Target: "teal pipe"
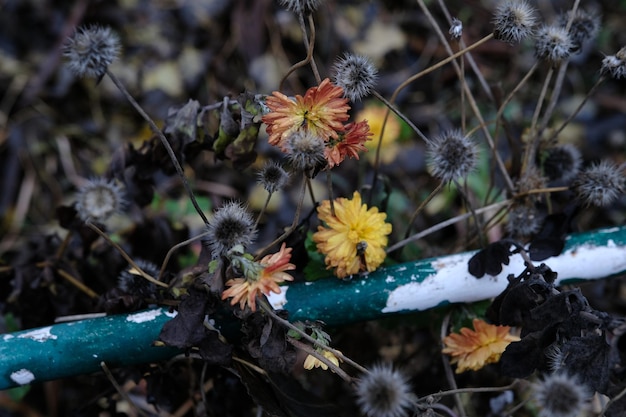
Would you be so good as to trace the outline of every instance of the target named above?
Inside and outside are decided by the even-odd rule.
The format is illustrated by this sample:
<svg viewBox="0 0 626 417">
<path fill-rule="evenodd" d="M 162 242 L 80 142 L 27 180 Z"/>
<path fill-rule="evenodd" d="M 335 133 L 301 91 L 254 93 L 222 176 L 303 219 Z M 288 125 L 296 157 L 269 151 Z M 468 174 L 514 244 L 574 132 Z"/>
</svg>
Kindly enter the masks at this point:
<svg viewBox="0 0 626 417">
<path fill-rule="evenodd" d="M 520 256 L 513 256 L 509 265 L 497 276 L 486 276 L 478 280 L 467 272 L 467 262 L 474 252 L 468 252 L 381 268 L 367 276 L 346 281 L 333 278 L 284 286 L 281 294 L 269 296 L 269 301 L 276 308 L 283 308 L 289 311 L 291 320 L 321 320 L 332 326 L 423 310 L 450 303 L 473 302 L 495 297 L 507 286 L 507 274 L 518 274 L 525 268 Z M 43 328 L 0 335 L 0 389 L 99 371 L 101 362 L 105 362 L 110 368 L 165 360 L 180 352 L 176 349 L 152 346 L 164 324 L 174 316 L 161 308 L 131 314 L 110 316 L 54 325 Z M 563 254 L 543 261 L 559 274 L 557 283 L 570 283 L 604 278 L 626 273 L 626 226 L 569 235 Z M 226 323 L 216 323 L 217 328 Z"/>
</svg>

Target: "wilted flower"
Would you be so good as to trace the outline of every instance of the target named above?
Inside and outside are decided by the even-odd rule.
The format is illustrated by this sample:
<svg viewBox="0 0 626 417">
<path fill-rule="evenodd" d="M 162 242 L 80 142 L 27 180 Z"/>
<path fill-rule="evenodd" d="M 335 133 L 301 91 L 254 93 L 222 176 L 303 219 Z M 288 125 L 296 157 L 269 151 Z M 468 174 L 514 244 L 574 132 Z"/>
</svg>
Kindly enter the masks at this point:
<svg viewBox="0 0 626 417">
<path fill-rule="evenodd" d="M 613 78 L 618 79 L 626 78 L 626 47 L 622 47 L 615 55 L 610 55 L 605 57 L 602 62 L 601 70 L 602 74 L 609 75 Z"/>
<path fill-rule="evenodd" d="M 533 384 L 532 397 L 540 408 L 539 417 L 576 417 L 583 409 L 585 405 L 585 401 L 590 395 L 584 384 L 577 378 L 571 376 L 564 372 L 556 372 L 543 378 L 540 382 Z"/>
<path fill-rule="evenodd" d="M 537 19 L 535 11 L 526 0 L 504 0 L 499 3 L 494 14 L 493 22 L 494 24 L 494 34 L 495 38 L 512 44 L 518 43 L 525 38 L 532 36 Z"/>
<path fill-rule="evenodd" d="M 119 38 L 109 27 L 91 26 L 80 28 L 70 37 L 64 46 L 64 55 L 67 60 L 67 66 L 74 74 L 80 77 L 89 77 L 99 79 L 105 74 L 109 66 L 117 57 L 120 51 Z"/>
<path fill-rule="evenodd" d="M 459 178 L 464 178 L 468 176 L 475 167 L 478 159 L 478 152 L 475 144 L 459 130 L 450 130 L 439 136 L 427 143 L 427 151 L 430 158 L 430 164 L 432 175 L 444 182 L 447 183 Z"/>
<path fill-rule="evenodd" d="M 293 277 L 285 271 L 293 270 L 297 267 L 290 262 L 292 248 L 287 248 L 284 242 L 279 251 L 279 252 L 266 256 L 258 262 L 250 261 L 243 257 L 239 258 L 240 264 L 244 277 L 231 279 L 224 284 L 228 287 L 222 294 L 222 300 L 232 297 L 231 305 L 239 304 L 242 311 L 247 304 L 252 311 L 256 311 L 256 297 L 262 294 L 268 295 L 272 292 L 279 294 L 281 291 L 279 284 L 287 281 L 292 281 Z"/>
<path fill-rule="evenodd" d="M 577 52 L 581 49 L 584 42 L 593 39 L 599 31 L 600 25 L 600 16 L 595 13 L 586 11 L 579 8 L 574 15 L 569 31 L 569 34 L 573 44 L 573 50 Z M 565 28 L 567 25 L 572 15 L 571 10 L 564 13 L 559 16 L 559 25 Z"/>
<path fill-rule="evenodd" d="M 118 288 L 128 294 L 147 298 L 152 296 L 156 293 L 157 289 L 156 285 L 145 278 L 133 267 L 130 266 L 121 272 L 118 278 Z M 160 270 L 158 266 L 151 262 L 140 259 L 134 261 L 139 268 L 150 276 L 154 278 L 158 277 Z"/>
<path fill-rule="evenodd" d="M 473 323 L 474 330 L 465 327 L 461 329 L 459 334 L 452 333 L 444 338 L 443 342 L 445 346 L 442 352 L 452 356 L 451 363 L 457 363 L 456 373 L 461 373 L 467 370 L 478 370 L 488 364 L 498 362 L 502 354 L 508 345 L 512 342 L 521 340 L 518 336 L 510 335 L 510 326 L 498 326 L 489 324 L 482 320 L 474 318 Z"/>
<path fill-rule="evenodd" d="M 319 218 L 327 226 L 319 226 L 318 231 L 314 233 L 313 240 L 316 244 L 318 251 L 325 255 L 325 262 L 328 269 L 333 268 L 336 276 L 341 278 L 364 271 L 370 272 L 376 269 L 384 260 L 386 256 L 385 250 L 388 240 L 387 235 L 391 233 L 392 225 L 385 222 L 386 214 L 378 212 L 376 207 L 369 208 L 361 202 L 361 195 L 355 191 L 351 200 L 340 198 L 334 200 L 334 209 L 335 215 L 332 214 L 329 200 L 323 201 L 317 209 Z"/>
<path fill-rule="evenodd" d="M 323 80 L 319 86 L 309 88 L 304 96 L 296 95 L 295 101 L 277 91 L 266 98 L 266 105 L 271 111 L 262 117 L 262 121 L 267 124 L 267 131 L 269 135 L 269 143 L 279 147 L 284 150 L 286 141 L 290 135 L 299 130 L 305 130 L 326 141 L 330 138 L 336 139 L 338 135 L 344 128 L 343 123 L 349 118 L 348 111 L 350 107 L 347 103 L 348 99 L 343 97 L 344 92 L 342 88 L 331 83 L 328 78 Z"/>
<path fill-rule="evenodd" d="M 284 144 L 284 150 L 291 165 L 294 169 L 310 174 L 322 169 L 326 166 L 325 154 L 326 144 L 323 139 L 311 131 L 305 130 L 297 130 L 290 135 L 286 140 Z"/>
<path fill-rule="evenodd" d="M 608 161 L 603 161 L 587 168 L 580 173 L 574 181 L 572 185 L 578 199 L 587 206 L 593 205 L 602 207 L 610 204 L 618 198 L 624 191 L 624 178 L 619 167 Z"/>
<path fill-rule="evenodd" d="M 449 33 L 453 39 L 458 39 L 462 36 L 463 26 L 462 21 L 457 18 L 452 18 L 452 22 L 451 26 L 449 30 Z"/>
<path fill-rule="evenodd" d="M 552 63 L 558 63 L 569 58 L 574 46 L 569 33 L 565 28 L 557 25 L 545 25 L 539 30 L 536 37 L 535 54 L 538 59 L 546 60 Z"/>
<path fill-rule="evenodd" d="M 270 161 L 264 165 L 258 174 L 258 183 L 260 184 L 271 194 L 281 189 L 287 182 L 289 175 L 282 167 L 281 165 L 274 161 Z"/>
<path fill-rule="evenodd" d="M 318 368 L 320 367 L 324 370 L 328 370 L 328 366 L 323 362 L 314 356 L 312 355 L 308 355 L 305 360 L 303 366 L 305 369 L 310 370 L 314 368 Z M 331 352 L 325 349 L 317 348 L 316 351 L 322 355 L 336 366 L 339 366 L 339 359 Z"/>
<path fill-rule="evenodd" d="M 234 246 L 241 245 L 245 248 L 251 244 L 256 236 L 256 231 L 254 227 L 254 221 L 251 214 L 245 210 L 239 202 L 230 202 L 225 204 L 217 210 L 209 221 L 207 228 L 209 234 L 206 239 L 212 250 L 212 254 L 214 258 L 226 255 Z"/>
<path fill-rule="evenodd" d="M 124 195 L 122 187 L 113 180 L 109 181 L 103 178 L 97 178 L 89 181 L 81 187 L 77 194 L 77 200 L 75 206 L 79 217 L 85 222 L 92 221 L 101 222 L 107 219 L 115 213 L 120 211 L 125 205 Z"/>
<path fill-rule="evenodd" d="M 340 164 L 346 156 L 359 160 L 359 151 L 367 151 L 367 147 L 363 144 L 371 139 L 371 133 L 367 121 L 363 121 L 356 123 L 350 123 L 345 126 L 345 132 L 339 134 L 338 140 L 330 140 L 324 150 L 324 154 L 330 168 Z"/>
<path fill-rule="evenodd" d="M 343 88 L 345 96 L 352 101 L 358 101 L 370 94 L 374 87 L 377 77 L 377 69 L 368 57 L 351 54 L 347 54 L 336 62 L 333 68 L 334 72 L 334 80 L 336 85 Z"/>
<path fill-rule="evenodd" d="M 413 403 L 412 396 L 412 391 L 408 380 L 405 375 L 388 364 L 380 364 L 372 367 L 369 373 L 363 375 L 361 379 L 357 382 L 356 390 L 357 402 L 362 413 L 369 417 L 404 417 L 409 415 L 409 411 Z"/>
<path fill-rule="evenodd" d="M 581 164 L 581 154 L 577 147 L 571 144 L 553 146 L 545 151 L 541 165 L 544 175 L 551 181 L 560 181 L 566 183 L 572 180 L 579 172 Z"/>
</svg>

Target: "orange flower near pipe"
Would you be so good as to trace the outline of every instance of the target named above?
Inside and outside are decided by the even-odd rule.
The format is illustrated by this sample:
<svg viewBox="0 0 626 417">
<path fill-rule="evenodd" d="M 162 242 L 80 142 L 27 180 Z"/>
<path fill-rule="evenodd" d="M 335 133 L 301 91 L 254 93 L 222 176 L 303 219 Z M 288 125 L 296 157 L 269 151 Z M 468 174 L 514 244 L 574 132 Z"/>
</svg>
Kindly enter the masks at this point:
<svg viewBox="0 0 626 417">
<path fill-rule="evenodd" d="M 465 327 L 460 330 L 460 333 L 452 333 L 444 338 L 443 342 L 445 346 L 442 352 L 451 356 L 451 363 L 457 363 L 456 373 L 461 373 L 470 370 L 478 370 L 488 364 L 498 362 L 503 352 L 510 343 L 521 340 L 518 336 L 510 334 L 511 326 L 498 326 L 489 324 L 482 320 L 474 318 L 473 323 L 474 330 Z"/>
</svg>

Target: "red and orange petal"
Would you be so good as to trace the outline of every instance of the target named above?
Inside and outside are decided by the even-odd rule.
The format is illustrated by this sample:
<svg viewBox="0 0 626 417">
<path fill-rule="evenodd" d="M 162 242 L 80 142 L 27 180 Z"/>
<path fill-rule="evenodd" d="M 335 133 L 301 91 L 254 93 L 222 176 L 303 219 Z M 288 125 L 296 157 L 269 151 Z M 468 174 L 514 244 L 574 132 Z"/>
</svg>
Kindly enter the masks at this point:
<svg viewBox="0 0 626 417">
<path fill-rule="evenodd" d="M 516 335 L 510 335 L 510 326 L 500 326 L 492 325 L 478 319 L 473 319 L 474 330 L 467 328 L 462 328 L 459 334 L 452 333 L 444 338 L 443 341 L 445 346 L 442 352 L 452 356 L 451 363 L 457 363 L 457 368 L 456 373 L 460 373 L 468 370 L 478 370 L 488 364 L 497 362 L 506 348 L 511 342 L 521 340 Z"/>
<path fill-rule="evenodd" d="M 304 96 L 296 95 L 295 101 L 290 99 L 282 93 L 276 91 L 266 98 L 266 104 L 271 111 L 261 119 L 267 126 L 267 131 L 269 135 L 269 143 L 283 149 L 285 141 L 290 134 L 301 128 L 309 130 L 314 134 L 326 140 L 338 137 L 338 132 L 343 131 L 343 122 L 349 118 L 348 111 L 351 107 L 347 104 L 348 99 L 343 97 L 343 88 L 332 84 L 327 77 L 319 86 L 309 88 Z"/>
<path fill-rule="evenodd" d="M 330 168 L 340 164 L 346 156 L 359 160 L 359 152 L 363 151 L 367 152 L 367 148 L 364 144 L 366 141 L 371 140 L 371 134 L 367 121 L 362 121 L 357 123 L 349 123 L 344 127 L 345 133 L 339 135 L 339 140 L 332 145 L 325 148 L 325 157 Z"/>
<path fill-rule="evenodd" d="M 251 311 L 256 311 L 256 296 L 263 294 L 267 295 L 271 292 L 279 294 L 281 290 L 278 284 L 287 281 L 292 281 L 293 277 L 284 271 L 293 270 L 297 267 L 290 262 L 292 248 L 287 248 L 284 242 L 277 253 L 265 256 L 259 263 L 265 267 L 256 279 L 236 278 L 227 281 L 225 285 L 229 288 L 222 293 L 222 300 L 232 297 L 231 305 L 239 304 L 242 311 L 249 304 Z"/>
</svg>

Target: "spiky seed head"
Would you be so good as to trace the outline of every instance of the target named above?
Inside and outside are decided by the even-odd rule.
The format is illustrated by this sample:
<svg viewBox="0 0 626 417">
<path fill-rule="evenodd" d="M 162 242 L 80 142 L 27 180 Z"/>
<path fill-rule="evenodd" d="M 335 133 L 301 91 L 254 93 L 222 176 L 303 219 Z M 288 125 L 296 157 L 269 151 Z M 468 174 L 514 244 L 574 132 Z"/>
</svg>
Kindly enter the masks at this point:
<svg viewBox="0 0 626 417">
<path fill-rule="evenodd" d="M 362 413 L 369 417 L 404 417 L 408 416 L 413 402 L 411 388 L 407 378 L 402 372 L 394 369 L 392 365 L 388 364 L 378 364 L 373 366 L 368 374 L 364 374 L 358 382 L 356 386 L 356 401 Z"/>
<path fill-rule="evenodd" d="M 476 146 L 471 139 L 462 134 L 461 130 L 450 130 L 436 137 L 427 144 L 427 151 L 430 160 L 429 165 L 433 176 L 447 183 L 457 179 L 467 177 L 474 169 L 476 165 L 478 157 L 478 151 Z"/>
<path fill-rule="evenodd" d="M 377 69 L 369 58 L 360 55 L 350 54 L 346 54 L 333 65 L 334 83 L 343 88 L 345 96 L 354 102 L 359 101 L 370 94 L 373 89 L 377 79 Z"/>
<path fill-rule="evenodd" d="M 626 47 L 622 47 L 615 55 L 610 55 L 605 57 L 602 62 L 601 69 L 601 73 L 604 75 L 608 75 L 615 79 L 619 79 L 626 78 Z"/>
<path fill-rule="evenodd" d="M 261 185 L 271 194 L 281 189 L 288 181 L 289 175 L 282 167 L 280 164 L 274 161 L 268 161 L 258 173 L 258 177 L 257 182 Z"/>
<path fill-rule="evenodd" d="M 321 169 L 326 165 L 324 154 L 325 143 L 323 139 L 308 130 L 298 130 L 289 136 L 285 145 L 287 158 L 291 165 L 295 170 L 302 171 L 308 174 Z"/>
<path fill-rule="evenodd" d="M 549 181 L 558 181 L 567 183 L 577 176 L 580 169 L 582 161 L 581 154 L 577 147 L 571 144 L 564 144 L 555 146 L 546 150 L 544 155 L 542 164 L 543 172 Z"/>
<path fill-rule="evenodd" d="M 495 11 L 493 19 L 494 29 L 494 37 L 511 44 L 518 43 L 534 34 L 534 30 L 537 20 L 535 9 L 525 0 L 506 0 L 499 3 Z"/>
<path fill-rule="evenodd" d="M 145 298 L 151 297 L 156 293 L 157 289 L 156 285 L 143 277 L 130 264 L 125 270 L 121 272 L 118 278 L 118 287 L 126 293 L 132 295 L 136 295 Z M 160 272 L 160 268 L 153 263 L 142 259 L 135 260 L 135 262 L 139 268 L 154 278 L 157 278 Z"/>
<path fill-rule="evenodd" d="M 458 39 L 462 36 L 463 26 L 462 21 L 455 17 L 452 20 L 451 26 L 449 30 L 449 33 L 453 39 Z"/>
<path fill-rule="evenodd" d="M 585 169 L 577 176 L 572 185 L 574 191 L 579 201 L 588 206 L 597 206 L 601 207 L 606 206 L 614 202 L 624 191 L 624 177 L 619 166 L 607 161 L 600 162 Z"/>
<path fill-rule="evenodd" d="M 115 213 L 119 212 L 125 207 L 126 203 L 124 195 L 123 187 L 114 180 L 107 180 L 103 178 L 96 178 L 90 180 L 80 188 L 77 194 L 75 206 L 79 217 L 86 222 L 102 222 L 106 220 Z"/>
<path fill-rule="evenodd" d="M 585 408 L 585 402 L 590 395 L 584 384 L 577 377 L 568 375 L 566 372 L 556 372 L 544 377 L 543 379 L 533 385 L 532 392 L 532 396 L 534 400 L 541 409 L 539 417 L 576 417 Z"/>
<path fill-rule="evenodd" d="M 211 249 L 214 259 L 225 255 L 234 247 L 240 245 L 245 249 L 253 242 L 256 236 L 256 232 L 252 215 L 238 202 L 229 202 L 216 210 L 207 227 L 208 235 L 206 239 Z"/>
<path fill-rule="evenodd" d="M 554 64 L 556 64 L 564 60 L 568 59 L 574 47 L 574 45 L 568 31 L 563 27 L 556 25 L 544 25 L 537 32 L 535 47 L 535 56 L 539 59 L 548 61 Z"/>
<path fill-rule="evenodd" d="M 315 11 L 321 4 L 324 0 L 280 0 L 280 4 L 287 9 L 296 13 L 299 14 L 307 15 Z"/>
<path fill-rule="evenodd" d="M 118 36 L 108 27 L 104 27 L 92 25 L 80 28 L 69 38 L 64 46 L 63 52 L 66 59 L 68 68 L 78 77 L 87 77 L 99 79 L 103 77 L 109 66 L 118 56 L 121 50 Z"/>
<path fill-rule="evenodd" d="M 510 236 L 517 238 L 527 237 L 539 231 L 541 224 L 541 217 L 531 200 L 525 204 L 517 204 L 512 207 L 508 215 L 508 220 L 506 224 L 506 229 Z"/>
<path fill-rule="evenodd" d="M 569 34 L 572 41 L 573 47 L 572 52 L 580 52 L 585 41 L 592 40 L 597 34 L 599 30 L 601 20 L 599 15 L 595 13 L 586 11 L 582 9 L 577 9 L 576 13 L 575 13 L 569 30 Z M 558 21 L 559 26 L 566 28 L 569 21 L 572 16 L 571 10 L 560 15 Z"/>
</svg>

